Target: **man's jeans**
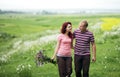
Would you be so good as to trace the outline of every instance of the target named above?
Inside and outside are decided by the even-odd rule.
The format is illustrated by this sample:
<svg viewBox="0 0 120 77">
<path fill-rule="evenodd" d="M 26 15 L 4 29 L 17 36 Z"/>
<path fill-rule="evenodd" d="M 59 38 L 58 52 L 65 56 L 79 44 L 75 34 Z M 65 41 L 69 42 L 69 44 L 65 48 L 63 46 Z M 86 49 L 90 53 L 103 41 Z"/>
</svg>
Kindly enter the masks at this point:
<svg viewBox="0 0 120 77">
<path fill-rule="evenodd" d="M 75 69 L 76 77 L 82 77 L 81 71 L 83 68 L 83 77 L 89 77 L 89 73 L 90 59 L 90 55 L 74 55 L 74 57 Z"/>
</svg>

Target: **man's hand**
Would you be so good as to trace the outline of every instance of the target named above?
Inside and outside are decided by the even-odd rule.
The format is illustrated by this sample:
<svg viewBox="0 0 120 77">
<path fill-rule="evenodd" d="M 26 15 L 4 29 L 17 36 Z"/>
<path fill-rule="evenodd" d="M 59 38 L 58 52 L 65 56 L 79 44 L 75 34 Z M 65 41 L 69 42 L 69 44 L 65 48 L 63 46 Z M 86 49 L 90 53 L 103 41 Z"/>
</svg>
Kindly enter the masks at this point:
<svg viewBox="0 0 120 77">
<path fill-rule="evenodd" d="M 95 62 L 96 60 L 96 58 L 94 57 L 92 57 L 92 62 Z"/>
</svg>

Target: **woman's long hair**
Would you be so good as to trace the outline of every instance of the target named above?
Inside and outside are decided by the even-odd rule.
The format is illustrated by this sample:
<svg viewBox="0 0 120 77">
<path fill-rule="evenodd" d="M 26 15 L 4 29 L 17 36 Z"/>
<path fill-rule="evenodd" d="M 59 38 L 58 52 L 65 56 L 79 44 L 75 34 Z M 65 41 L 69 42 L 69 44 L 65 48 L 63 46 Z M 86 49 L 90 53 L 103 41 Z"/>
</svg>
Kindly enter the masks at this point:
<svg viewBox="0 0 120 77">
<path fill-rule="evenodd" d="M 65 34 L 66 33 L 66 29 L 69 23 L 71 25 L 73 24 L 70 22 L 64 22 L 61 29 L 61 33 Z M 70 32 L 69 31 L 68 35 L 72 40 L 72 33 Z"/>
</svg>

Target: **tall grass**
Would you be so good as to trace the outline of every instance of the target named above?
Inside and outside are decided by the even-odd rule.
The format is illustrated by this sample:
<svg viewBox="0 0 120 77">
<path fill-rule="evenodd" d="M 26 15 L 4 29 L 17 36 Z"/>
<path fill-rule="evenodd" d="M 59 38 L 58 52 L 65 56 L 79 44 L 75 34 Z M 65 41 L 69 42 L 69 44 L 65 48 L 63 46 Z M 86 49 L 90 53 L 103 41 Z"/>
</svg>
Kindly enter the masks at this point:
<svg viewBox="0 0 120 77">
<path fill-rule="evenodd" d="M 0 35 L 1 42 L 0 43 L 0 77 L 49 77 L 59 77 L 58 69 L 57 65 L 54 65 L 50 63 L 45 64 L 41 67 L 37 67 L 35 63 L 35 56 L 38 51 L 42 49 L 46 51 L 43 53 L 49 57 L 52 57 L 56 44 L 56 37 L 53 37 L 53 41 L 51 37 L 51 36 L 59 33 L 60 27 L 64 21 L 71 21 L 73 25 L 73 32 L 77 27 L 78 29 L 78 24 L 81 20 L 85 19 L 88 20 L 89 24 L 89 30 L 93 32 L 95 36 L 95 38 L 97 49 L 97 60 L 95 64 L 91 62 L 90 69 L 90 77 L 119 77 L 120 75 L 120 67 L 119 69 L 120 61 L 120 44 L 119 46 L 120 40 L 120 35 L 119 37 L 120 30 L 119 28 L 111 29 L 113 30 L 105 31 L 101 30 L 101 25 L 103 21 L 100 19 L 105 17 L 108 18 L 114 17 L 115 18 L 120 18 L 120 15 L 107 15 L 104 14 L 100 15 L 52 15 L 42 15 L 44 16 L 38 15 L 0 15 L 0 32 L 3 33 L 2 35 Z M 74 58 L 73 60 L 73 70 L 72 77 L 75 77 L 74 64 Z M 6 39 L 7 37 L 7 40 L 2 37 L 4 33 L 5 37 Z M 74 57 L 74 50 L 73 53 L 72 57 Z M 15 52 L 11 54 L 10 51 Z M 10 56 L 7 55 L 9 52 Z M 42 41 L 38 40 L 42 39 Z M 27 46 L 28 44 L 29 42 L 29 46 Z M 22 71 L 19 70 L 22 69 Z M 12 37 L 15 36 L 14 38 Z M 48 40 L 51 39 L 50 41 Z"/>
</svg>

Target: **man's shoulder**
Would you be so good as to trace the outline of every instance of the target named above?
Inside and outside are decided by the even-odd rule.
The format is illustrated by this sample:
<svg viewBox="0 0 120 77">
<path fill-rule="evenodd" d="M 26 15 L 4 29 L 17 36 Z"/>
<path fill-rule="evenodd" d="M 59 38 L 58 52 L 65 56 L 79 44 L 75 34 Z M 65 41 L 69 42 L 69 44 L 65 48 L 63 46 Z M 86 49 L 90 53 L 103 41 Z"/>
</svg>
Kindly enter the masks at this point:
<svg viewBox="0 0 120 77">
<path fill-rule="evenodd" d="M 92 34 L 94 33 L 88 30 L 87 31 L 88 34 Z"/>
<path fill-rule="evenodd" d="M 75 29 L 74 32 L 78 32 L 79 30 L 80 29 Z"/>
</svg>

